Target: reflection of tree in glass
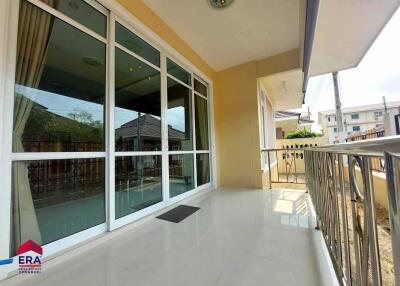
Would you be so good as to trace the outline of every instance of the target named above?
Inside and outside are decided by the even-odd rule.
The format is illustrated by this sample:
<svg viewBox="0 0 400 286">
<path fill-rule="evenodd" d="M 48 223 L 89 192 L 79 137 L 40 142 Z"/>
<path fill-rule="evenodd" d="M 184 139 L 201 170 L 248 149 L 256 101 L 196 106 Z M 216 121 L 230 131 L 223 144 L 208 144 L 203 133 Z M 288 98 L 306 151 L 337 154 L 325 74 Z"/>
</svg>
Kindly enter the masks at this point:
<svg viewBox="0 0 400 286">
<path fill-rule="evenodd" d="M 76 110 L 65 117 L 51 112 L 46 107 L 34 102 L 22 136 L 22 140 L 25 152 L 34 151 L 65 151 L 100 151 L 104 150 L 104 138 L 103 123 L 99 120 L 93 120 L 93 116 L 89 112 L 82 110 Z M 18 94 L 16 96 L 22 96 Z"/>
<path fill-rule="evenodd" d="M 93 115 L 87 111 L 83 110 L 74 109 L 74 112 L 68 113 L 68 115 L 67 116 L 72 119 L 81 123 L 89 125 L 96 128 L 102 128 L 102 124 L 100 120 L 93 120 Z"/>
</svg>

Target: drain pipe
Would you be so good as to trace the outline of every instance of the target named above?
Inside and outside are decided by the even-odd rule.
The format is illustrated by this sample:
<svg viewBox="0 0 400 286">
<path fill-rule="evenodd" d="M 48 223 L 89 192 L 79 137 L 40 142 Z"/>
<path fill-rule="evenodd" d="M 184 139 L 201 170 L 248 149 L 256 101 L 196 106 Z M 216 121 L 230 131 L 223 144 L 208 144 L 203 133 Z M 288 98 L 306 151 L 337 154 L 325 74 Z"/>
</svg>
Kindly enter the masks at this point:
<svg viewBox="0 0 400 286">
<path fill-rule="evenodd" d="M 303 105 L 305 101 L 305 96 L 307 88 L 309 73 L 310 62 L 315 33 L 317 18 L 320 0 L 307 0 L 306 9 L 305 32 L 304 41 L 303 64 L 302 70 L 304 75 L 303 83 L 302 87 L 303 97 Z"/>
</svg>

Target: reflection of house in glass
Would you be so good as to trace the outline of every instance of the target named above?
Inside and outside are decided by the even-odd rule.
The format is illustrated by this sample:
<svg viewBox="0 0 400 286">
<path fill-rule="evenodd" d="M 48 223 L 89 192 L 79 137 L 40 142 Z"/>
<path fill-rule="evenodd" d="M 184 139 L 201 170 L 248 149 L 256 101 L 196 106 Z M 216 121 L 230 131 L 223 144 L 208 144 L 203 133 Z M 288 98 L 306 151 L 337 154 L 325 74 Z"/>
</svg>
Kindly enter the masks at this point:
<svg viewBox="0 0 400 286">
<path fill-rule="evenodd" d="M 161 120 L 149 114 L 145 114 L 122 125 L 115 130 L 116 151 L 125 150 L 159 151 L 161 151 Z M 169 126 L 168 125 L 169 142 L 170 148 L 174 148 L 172 150 L 178 149 L 178 147 L 185 138 L 185 133 Z"/>
</svg>

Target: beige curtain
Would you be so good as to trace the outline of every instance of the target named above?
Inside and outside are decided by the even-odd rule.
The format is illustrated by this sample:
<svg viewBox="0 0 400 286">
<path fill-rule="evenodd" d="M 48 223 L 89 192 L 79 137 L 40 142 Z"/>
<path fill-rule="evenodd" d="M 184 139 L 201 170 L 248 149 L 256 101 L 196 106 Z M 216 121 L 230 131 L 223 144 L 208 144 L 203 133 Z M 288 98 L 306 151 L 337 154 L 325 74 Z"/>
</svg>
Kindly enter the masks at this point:
<svg viewBox="0 0 400 286">
<path fill-rule="evenodd" d="M 22 0 L 20 8 L 17 54 L 16 75 L 16 84 L 22 86 L 37 88 L 41 79 L 50 31 L 51 21 L 51 16 L 45 12 Z M 30 187 L 28 175 L 28 164 L 24 162 L 16 162 L 13 167 L 13 176 L 12 180 L 14 192 L 13 193 L 13 220 L 14 230 L 13 237 L 14 249 L 27 240 L 32 239 L 38 243 L 42 243 L 41 237 L 35 212 Z M 14 115 L 13 146 L 13 152 L 24 152 L 22 140 L 23 133 L 33 105 L 32 100 L 20 94 L 15 94 Z M 49 4 L 53 0 L 48 0 Z"/>
<path fill-rule="evenodd" d="M 207 101 L 199 97 L 198 96 L 196 102 L 197 106 L 196 107 L 198 115 L 198 124 L 196 124 L 197 134 L 196 140 L 199 140 L 201 148 L 202 149 L 207 148 L 205 149 L 209 149 L 208 142 L 208 118 L 207 105 Z M 206 181 L 209 180 L 209 165 L 207 161 L 201 160 L 201 166 L 200 171 L 202 176 Z"/>
<path fill-rule="evenodd" d="M 197 136 L 196 140 L 199 140 L 201 148 L 202 150 L 205 147 L 209 148 L 208 145 L 208 123 L 207 106 L 207 101 L 199 97 L 197 97 L 196 104 L 197 102 L 196 110 L 197 108 L 198 118 L 198 123 L 196 126 L 197 131 L 199 136 Z"/>
</svg>

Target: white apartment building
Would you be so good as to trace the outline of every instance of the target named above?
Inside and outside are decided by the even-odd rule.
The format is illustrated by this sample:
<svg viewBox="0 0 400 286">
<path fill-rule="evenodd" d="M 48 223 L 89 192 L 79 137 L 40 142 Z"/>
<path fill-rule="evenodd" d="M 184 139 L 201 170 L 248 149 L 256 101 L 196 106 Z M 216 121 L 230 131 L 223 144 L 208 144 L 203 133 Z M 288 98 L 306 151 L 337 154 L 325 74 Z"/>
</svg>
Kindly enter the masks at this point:
<svg viewBox="0 0 400 286">
<path fill-rule="evenodd" d="M 344 108 L 342 109 L 345 128 L 347 135 L 350 135 L 354 133 L 361 133 L 374 128 L 385 125 L 385 108 L 383 103 L 381 104 L 376 104 L 354 107 Z M 334 142 L 338 137 L 336 117 L 336 111 L 334 110 L 320 111 L 318 118 L 323 133 L 328 135 L 329 141 L 330 144 Z M 390 121 L 394 121 L 394 115 L 400 113 L 400 101 L 395 101 L 386 103 L 387 109 L 387 113 Z"/>
</svg>

